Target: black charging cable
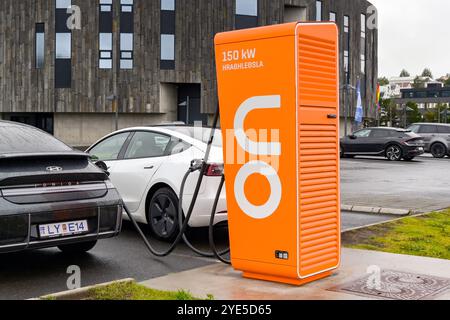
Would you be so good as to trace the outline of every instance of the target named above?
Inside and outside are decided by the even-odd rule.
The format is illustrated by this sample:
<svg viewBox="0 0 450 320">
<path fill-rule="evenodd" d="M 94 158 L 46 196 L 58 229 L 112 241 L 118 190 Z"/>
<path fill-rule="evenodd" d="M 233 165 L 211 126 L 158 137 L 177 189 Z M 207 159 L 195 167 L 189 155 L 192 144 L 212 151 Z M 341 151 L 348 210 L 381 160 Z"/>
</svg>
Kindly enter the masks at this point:
<svg viewBox="0 0 450 320">
<path fill-rule="evenodd" d="M 178 214 L 179 225 L 180 229 L 182 227 L 183 215 L 183 208 L 182 208 L 184 193 L 186 182 L 188 178 L 193 172 L 189 170 L 183 179 L 180 190 L 179 201 L 178 211 L 179 215 Z M 183 233 L 183 240 L 186 245 L 195 253 L 198 255 L 209 258 L 215 258 L 216 254 L 213 252 L 209 252 L 203 251 L 194 246 L 190 241 L 185 233 L 184 235 Z M 217 253 L 220 255 L 224 255 L 230 252 L 229 248 Z M 213 223 L 214 225 L 214 221 L 213 219 Z M 217 209 L 217 204 L 216 207 Z"/>
<path fill-rule="evenodd" d="M 227 260 L 222 256 L 231 251 L 228 248 L 228 251 L 219 252 L 216 246 L 214 238 L 214 224 L 216 212 L 221 193 L 225 182 L 225 177 L 226 176 L 222 175 L 221 180 L 215 199 L 211 214 L 210 222 L 209 227 L 209 240 L 210 248 L 216 258 L 220 261 L 226 264 L 231 265 L 231 260 Z"/>
<path fill-rule="evenodd" d="M 187 240 L 185 233 L 188 227 L 195 205 L 197 201 L 203 179 L 206 173 L 208 165 L 207 163 L 209 158 L 215 135 L 215 131 L 217 127 L 219 119 L 219 108 L 217 105 L 217 108 L 214 119 L 213 124 L 207 146 L 204 159 L 191 162 L 191 166 L 183 179 L 183 189 L 187 179 L 193 172 L 199 171 L 199 177 L 195 189 L 192 200 L 186 215 L 185 219 L 180 227 L 179 234 L 169 248 L 164 251 L 157 251 L 150 243 L 142 230 L 139 226 L 136 220 L 132 215 L 125 203 L 123 205 L 124 210 L 135 228 L 138 232 L 147 248 L 152 254 L 158 257 L 165 257 L 171 254 L 182 240 Z M 214 207 L 214 216 L 220 194 L 222 188 L 220 188 Z M 221 253 L 227 254 L 229 250 L 222 252 L 217 252 L 218 251 L 212 253 L 217 257 Z M 191 249 L 196 247 L 191 245 Z M 200 250 L 195 250 L 203 254 Z M 207 253 L 209 257 L 212 254 L 208 253 Z M 178 212 L 182 215 L 182 211 Z M 212 223 L 214 223 L 214 219 L 212 219 Z M 182 194 L 180 198 L 182 199 Z"/>
</svg>

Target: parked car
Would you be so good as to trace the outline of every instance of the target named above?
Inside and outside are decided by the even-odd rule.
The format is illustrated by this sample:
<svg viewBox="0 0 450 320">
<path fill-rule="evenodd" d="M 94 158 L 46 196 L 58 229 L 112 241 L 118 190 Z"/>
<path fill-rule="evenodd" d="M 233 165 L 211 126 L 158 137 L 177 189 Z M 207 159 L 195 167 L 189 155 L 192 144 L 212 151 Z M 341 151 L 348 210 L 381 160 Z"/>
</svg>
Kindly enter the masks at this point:
<svg viewBox="0 0 450 320">
<path fill-rule="evenodd" d="M 450 156 L 450 124 L 444 124 L 422 123 L 418 123 L 411 125 L 408 129 L 417 134 L 423 137 L 425 144 L 425 152 L 430 153 L 436 158 L 442 158 L 446 156 Z"/>
<path fill-rule="evenodd" d="M 116 186 L 130 211 L 137 221 L 148 224 L 153 234 L 160 239 L 169 240 L 176 236 L 179 230 L 178 215 L 178 204 L 180 188 L 182 180 L 189 167 L 192 160 L 204 158 L 211 129 L 172 125 L 168 126 L 138 127 L 117 131 L 105 137 L 86 150 L 94 159 L 103 161 L 107 164 L 112 182 Z M 205 227 L 209 225 L 211 212 L 223 171 L 223 161 L 221 131 L 217 130 L 209 161 L 208 171 L 203 181 L 198 199 L 189 224 L 190 227 Z M 183 212 L 187 212 L 190 205 L 199 173 L 195 172 L 187 181 L 183 199 Z M 216 223 L 227 221 L 227 215 L 225 191 L 223 189 L 217 210 Z"/>
<path fill-rule="evenodd" d="M 422 138 L 416 134 L 408 130 L 393 128 L 387 128 L 367 128 L 357 131 L 351 135 L 341 139 L 340 143 L 341 157 L 352 157 L 358 155 L 380 156 L 385 157 L 389 160 L 394 161 L 399 161 L 402 159 L 410 161 L 415 157 L 424 153 L 424 143 Z"/>
<path fill-rule="evenodd" d="M 10 122 L 0 121 L 0 253 L 52 247 L 57 247 L 64 252 L 76 253 L 88 251 L 94 247 L 98 239 L 110 238 L 119 234 L 121 226 L 123 203 L 117 191 L 109 180 L 107 174 L 91 162 L 86 154 L 72 149 L 49 134 L 30 126 Z"/>
</svg>

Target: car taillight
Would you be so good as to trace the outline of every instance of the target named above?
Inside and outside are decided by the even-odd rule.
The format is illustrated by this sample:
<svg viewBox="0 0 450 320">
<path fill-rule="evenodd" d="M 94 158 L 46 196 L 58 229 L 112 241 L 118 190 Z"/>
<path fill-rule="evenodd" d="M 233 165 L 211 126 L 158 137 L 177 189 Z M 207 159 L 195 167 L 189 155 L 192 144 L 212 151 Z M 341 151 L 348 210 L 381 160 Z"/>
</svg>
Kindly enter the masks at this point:
<svg viewBox="0 0 450 320">
<path fill-rule="evenodd" d="M 208 164 L 205 176 L 215 177 L 222 176 L 224 169 L 224 168 L 223 164 Z"/>
<path fill-rule="evenodd" d="M 407 146 L 418 147 L 422 147 L 424 145 L 424 141 L 422 140 L 412 139 L 410 140 L 404 141 L 404 144 Z"/>
</svg>

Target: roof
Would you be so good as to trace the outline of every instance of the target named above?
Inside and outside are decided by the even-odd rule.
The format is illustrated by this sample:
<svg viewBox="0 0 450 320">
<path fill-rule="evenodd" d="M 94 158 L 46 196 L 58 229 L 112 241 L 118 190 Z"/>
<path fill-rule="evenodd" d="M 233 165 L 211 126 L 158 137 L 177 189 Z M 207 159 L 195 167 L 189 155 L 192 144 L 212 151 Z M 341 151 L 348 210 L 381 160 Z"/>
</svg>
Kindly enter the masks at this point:
<svg viewBox="0 0 450 320">
<path fill-rule="evenodd" d="M 372 129 L 387 130 L 394 130 L 400 132 L 406 132 L 411 131 L 406 129 L 401 128 L 389 127 L 367 127 L 369 128 L 363 128 L 366 129 L 374 130 Z"/>
<path fill-rule="evenodd" d="M 1 120 L 0 121 L 0 127 L 31 127 L 28 125 L 16 122 Z"/>
<path fill-rule="evenodd" d="M 431 123 L 417 122 L 419 123 L 414 123 L 411 125 L 426 125 L 441 126 L 450 126 L 450 124 L 440 123 Z"/>
<path fill-rule="evenodd" d="M 309 25 L 315 25 L 320 24 L 333 26 L 334 28 L 338 28 L 334 22 L 293 22 L 289 23 L 282 24 L 265 26 L 261 27 L 223 32 L 216 34 L 214 41 L 216 45 L 220 45 L 239 42 L 250 41 L 261 39 L 273 38 L 280 37 L 289 36 L 293 36 L 296 34 L 297 26 L 302 25 L 308 26 Z"/>
</svg>

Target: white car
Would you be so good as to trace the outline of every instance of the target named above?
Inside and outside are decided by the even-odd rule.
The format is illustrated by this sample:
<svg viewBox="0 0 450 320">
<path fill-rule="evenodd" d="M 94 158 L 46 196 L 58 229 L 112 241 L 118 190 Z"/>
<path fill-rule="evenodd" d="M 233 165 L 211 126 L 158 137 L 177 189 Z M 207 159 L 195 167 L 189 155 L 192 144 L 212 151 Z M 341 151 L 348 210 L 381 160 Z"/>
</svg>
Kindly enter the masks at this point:
<svg viewBox="0 0 450 320">
<path fill-rule="evenodd" d="M 148 223 L 154 235 L 163 240 L 173 239 L 177 234 L 179 229 L 178 216 L 178 202 L 180 189 L 183 177 L 189 168 L 192 160 L 204 158 L 211 129 L 174 125 L 170 126 L 138 127 L 125 129 L 112 133 L 97 142 L 87 150 L 93 160 L 106 162 L 111 180 L 119 192 L 130 211 L 139 223 Z M 205 227 L 209 225 L 212 208 L 221 179 L 223 171 L 222 137 L 220 130 L 216 130 L 215 138 L 208 163 L 208 170 L 203 182 L 189 225 L 191 227 Z M 191 175 L 187 181 L 183 198 L 183 208 L 184 214 L 188 211 L 199 175 L 198 171 Z M 223 189 L 217 209 L 215 223 L 227 221 L 226 194 Z"/>
</svg>

